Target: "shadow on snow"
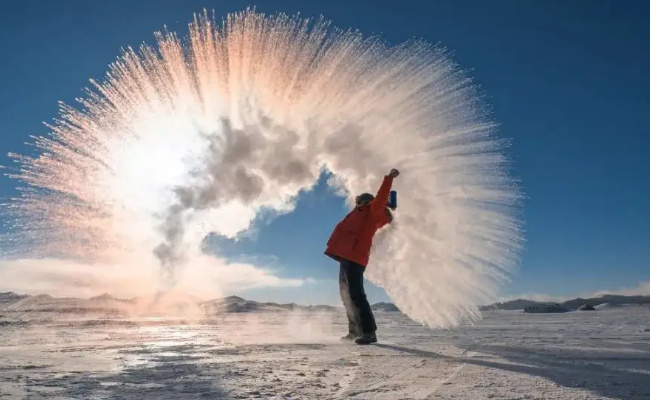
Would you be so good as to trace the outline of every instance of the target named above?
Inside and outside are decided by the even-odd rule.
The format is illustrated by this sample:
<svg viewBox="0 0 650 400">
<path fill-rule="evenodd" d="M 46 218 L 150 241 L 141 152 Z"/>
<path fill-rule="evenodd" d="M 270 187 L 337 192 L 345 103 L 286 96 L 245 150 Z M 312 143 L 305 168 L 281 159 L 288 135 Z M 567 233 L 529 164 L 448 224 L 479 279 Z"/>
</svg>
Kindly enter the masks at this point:
<svg viewBox="0 0 650 400">
<path fill-rule="evenodd" d="M 386 344 L 374 344 L 378 347 L 429 358 L 445 359 L 451 361 L 511 372 L 536 376 L 548 379 L 563 387 L 584 389 L 603 396 L 629 400 L 650 400 L 650 373 L 635 372 L 635 370 L 647 370 L 650 363 L 650 352 L 639 353 L 635 356 L 611 356 L 616 353 L 593 350 L 562 349 L 562 352 L 552 352 L 520 346 L 475 345 L 468 349 L 482 354 L 475 357 L 451 357 L 428 351 Z M 488 360 L 491 355 L 501 357 L 513 363 L 506 363 Z"/>
</svg>

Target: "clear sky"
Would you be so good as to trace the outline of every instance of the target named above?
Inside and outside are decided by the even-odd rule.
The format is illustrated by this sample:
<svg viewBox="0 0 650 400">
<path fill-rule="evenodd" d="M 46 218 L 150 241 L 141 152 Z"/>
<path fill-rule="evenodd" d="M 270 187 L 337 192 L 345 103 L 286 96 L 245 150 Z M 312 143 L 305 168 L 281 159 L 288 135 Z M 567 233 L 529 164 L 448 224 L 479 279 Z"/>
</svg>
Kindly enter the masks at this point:
<svg viewBox="0 0 650 400">
<path fill-rule="evenodd" d="M 447 46 L 461 66 L 470 70 L 487 97 L 502 136 L 514 139 L 508 153 L 514 161 L 514 172 L 525 192 L 526 247 L 521 268 L 504 294 L 533 293 L 568 295 L 635 286 L 650 279 L 650 158 L 650 23 L 650 2 L 640 1 L 533 1 L 529 0 L 347 1 L 262 0 L 254 3 L 241 1 L 115 1 L 111 2 L 3 0 L 0 4 L 0 164 L 8 164 L 7 152 L 27 152 L 28 136 L 47 133 L 42 123 L 58 116 L 57 100 L 72 103 L 91 78 L 101 78 L 122 47 L 153 41 L 153 31 L 166 27 L 184 33 L 193 13 L 208 7 L 218 16 L 252 6 L 263 12 L 301 13 L 305 17 L 323 15 L 342 28 L 356 28 L 367 34 L 379 33 L 392 44 L 416 37 Z M 321 254 L 331 229 L 346 212 L 342 200 L 335 197 L 322 184 L 299 200 L 295 213 L 273 220 L 253 238 L 236 243 L 220 240 L 225 253 L 234 259 L 244 255 L 272 261 L 283 277 L 311 277 L 332 283 L 338 275 L 337 265 Z M 333 284 L 246 293 L 251 297 L 290 301 L 310 293 L 312 299 L 333 302 L 338 295 Z M 15 195 L 13 181 L 0 178 L 0 196 Z M 386 300 L 379 289 L 369 288 L 372 301 Z M 220 241 L 212 237 L 207 244 Z"/>
</svg>

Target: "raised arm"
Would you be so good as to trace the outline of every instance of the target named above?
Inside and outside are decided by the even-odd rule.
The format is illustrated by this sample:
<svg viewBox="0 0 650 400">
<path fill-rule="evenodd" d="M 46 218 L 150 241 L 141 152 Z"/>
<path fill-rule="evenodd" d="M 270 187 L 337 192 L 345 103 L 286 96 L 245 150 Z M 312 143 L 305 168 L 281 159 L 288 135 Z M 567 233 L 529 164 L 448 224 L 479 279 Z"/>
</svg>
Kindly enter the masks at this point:
<svg viewBox="0 0 650 400">
<path fill-rule="evenodd" d="M 388 201 L 390 192 L 392 185 L 393 179 L 399 175 L 399 171 L 395 169 L 392 169 L 389 174 L 385 176 L 381 185 L 374 199 L 371 203 L 371 210 L 374 216 L 380 216 L 384 209 Z"/>
</svg>

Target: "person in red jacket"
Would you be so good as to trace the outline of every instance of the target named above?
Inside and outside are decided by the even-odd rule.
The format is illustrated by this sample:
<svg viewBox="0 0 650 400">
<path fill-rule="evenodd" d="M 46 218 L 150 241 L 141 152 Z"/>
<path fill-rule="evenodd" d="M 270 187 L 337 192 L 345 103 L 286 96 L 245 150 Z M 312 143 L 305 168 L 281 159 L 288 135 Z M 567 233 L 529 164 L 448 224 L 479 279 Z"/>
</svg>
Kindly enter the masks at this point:
<svg viewBox="0 0 650 400">
<path fill-rule="evenodd" d="M 393 169 L 385 177 L 375 197 L 367 192 L 356 197 L 356 206 L 335 228 L 327 244 L 325 254 L 340 263 L 339 281 L 342 301 L 345 307 L 349 323 L 349 333 L 341 340 L 354 340 L 358 344 L 368 344 L 377 342 L 376 334 L 377 326 L 363 287 L 363 274 L 368 263 L 373 237 L 378 230 L 392 221 L 392 215 L 387 207 L 393 180 L 399 175 L 399 170 Z"/>
</svg>

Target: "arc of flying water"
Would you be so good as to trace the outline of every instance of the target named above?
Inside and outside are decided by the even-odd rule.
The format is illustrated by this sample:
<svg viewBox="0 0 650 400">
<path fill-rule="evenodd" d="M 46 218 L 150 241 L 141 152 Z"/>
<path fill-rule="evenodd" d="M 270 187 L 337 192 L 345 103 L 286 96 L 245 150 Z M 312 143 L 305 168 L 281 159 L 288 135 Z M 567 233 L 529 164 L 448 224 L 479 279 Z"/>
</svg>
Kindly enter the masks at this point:
<svg viewBox="0 0 650 400">
<path fill-rule="evenodd" d="M 399 307 L 413 319 L 433 327 L 447 327 L 479 318 L 478 305 L 494 300 L 500 286 L 516 266 L 522 243 L 519 188 L 509 174 L 504 142 L 495 135 L 495 127 L 468 76 L 453 63 L 445 50 L 418 40 L 391 47 L 376 37 L 365 38 L 358 32 L 334 29 L 323 19 L 312 21 L 280 14 L 268 16 L 249 10 L 229 15 L 221 27 L 204 12 L 189 25 L 189 37 L 185 42 L 170 32 L 156 34 L 157 46 L 126 50 L 111 67 L 102 83 L 92 81 L 95 89 L 80 101 L 81 109 L 62 104 L 60 119 L 50 126 L 51 135 L 34 139 L 39 156 L 11 155 L 21 167 L 9 176 L 21 182 L 21 195 L 5 205 L 4 212 L 13 221 L 9 234 L 4 236 L 5 249 L 22 257 L 35 254 L 82 260 L 127 262 L 133 253 L 155 253 L 170 277 L 200 255 L 200 241 L 211 231 L 230 237 L 249 229 L 260 209 L 289 212 L 299 190 L 309 190 L 325 168 L 335 175 L 329 182 L 350 200 L 356 192 L 377 186 L 383 173 L 396 166 L 404 171 L 395 184 L 401 195 L 395 224 L 377 235 L 367 278 L 385 289 Z"/>
</svg>

